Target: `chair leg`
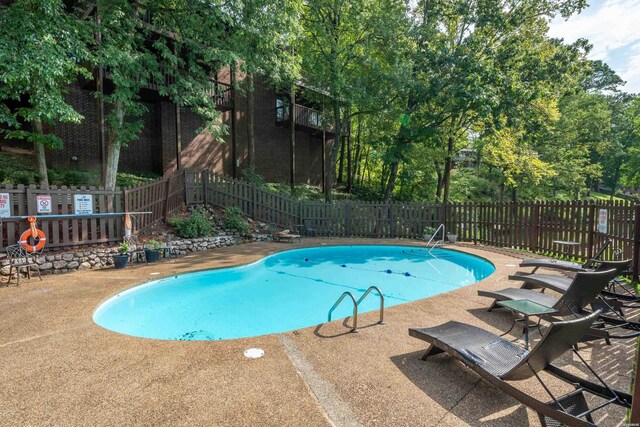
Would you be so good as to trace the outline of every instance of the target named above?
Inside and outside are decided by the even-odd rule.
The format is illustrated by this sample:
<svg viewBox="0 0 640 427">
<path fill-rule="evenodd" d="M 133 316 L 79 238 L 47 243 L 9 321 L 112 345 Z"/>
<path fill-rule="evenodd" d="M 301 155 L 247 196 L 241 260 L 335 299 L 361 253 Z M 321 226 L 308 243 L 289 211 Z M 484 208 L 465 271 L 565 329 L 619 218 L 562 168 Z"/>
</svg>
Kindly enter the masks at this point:
<svg viewBox="0 0 640 427">
<path fill-rule="evenodd" d="M 14 266 L 10 266 L 9 274 L 7 284 L 8 287 L 11 281 L 12 275 L 12 271 L 15 267 Z"/>
<path fill-rule="evenodd" d="M 426 359 L 430 356 L 444 352 L 444 351 L 437 347 L 431 344 L 425 353 L 421 358 L 421 360 L 426 361 Z"/>
<path fill-rule="evenodd" d="M 38 274 L 38 276 L 41 282 L 42 280 L 41 273 L 39 267 L 40 266 L 36 267 L 36 270 Z"/>
</svg>

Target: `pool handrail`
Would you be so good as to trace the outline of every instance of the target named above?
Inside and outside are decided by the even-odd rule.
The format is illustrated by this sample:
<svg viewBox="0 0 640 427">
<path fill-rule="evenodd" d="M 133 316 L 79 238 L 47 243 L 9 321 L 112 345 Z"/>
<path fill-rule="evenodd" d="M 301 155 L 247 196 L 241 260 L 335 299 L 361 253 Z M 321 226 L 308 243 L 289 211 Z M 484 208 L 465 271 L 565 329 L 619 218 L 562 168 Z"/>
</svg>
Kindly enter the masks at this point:
<svg viewBox="0 0 640 427">
<path fill-rule="evenodd" d="M 380 298 L 380 319 L 377 324 L 384 324 L 384 296 L 383 294 L 377 286 L 370 286 L 360 298 L 358 299 L 357 304 L 358 305 L 370 294 L 372 290 L 375 290 L 378 294 Z"/>
<path fill-rule="evenodd" d="M 353 303 L 353 326 L 350 332 L 357 332 L 357 323 L 358 309 L 358 305 L 355 298 L 351 292 L 345 291 L 334 304 L 328 313 L 328 322 L 330 322 L 332 313 L 347 295 L 350 297 Z"/>
<path fill-rule="evenodd" d="M 437 246 L 438 246 L 438 243 L 443 244 L 444 244 L 444 238 L 446 233 L 445 230 L 445 226 L 444 224 L 440 224 L 440 225 L 433 234 L 429 240 L 426 245 L 429 250 L 429 253 L 431 253 L 432 249 Z M 441 228 L 442 230 L 442 237 L 441 241 L 436 241 L 433 246 L 430 246 L 431 243 L 435 238 L 440 230 Z"/>
</svg>

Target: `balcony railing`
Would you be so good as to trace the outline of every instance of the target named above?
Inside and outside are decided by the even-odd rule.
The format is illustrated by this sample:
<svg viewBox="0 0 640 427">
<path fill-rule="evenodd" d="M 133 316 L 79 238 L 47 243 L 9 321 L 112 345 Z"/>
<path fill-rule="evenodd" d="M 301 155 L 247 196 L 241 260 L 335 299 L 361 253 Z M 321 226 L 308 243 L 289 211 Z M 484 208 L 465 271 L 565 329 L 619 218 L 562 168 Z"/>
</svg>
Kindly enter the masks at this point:
<svg viewBox="0 0 640 427">
<path fill-rule="evenodd" d="M 296 126 L 300 126 L 314 130 L 324 130 L 331 133 L 335 133 L 335 126 L 331 124 L 327 123 L 326 116 L 323 118 L 322 112 L 299 104 L 294 104 L 295 114 L 295 122 Z M 282 124 L 291 122 L 289 105 L 281 105 L 276 107 L 276 122 Z"/>
<path fill-rule="evenodd" d="M 206 90 L 209 95 L 215 99 L 216 108 L 222 111 L 233 109 L 234 104 L 233 93 L 233 89 L 231 85 L 214 80 L 211 80 L 210 87 Z M 158 82 L 148 82 L 143 86 L 147 89 L 155 91 L 159 91 L 161 84 Z M 164 85 L 170 85 L 175 83 L 175 76 L 168 75 L 164 75 Z M 105 72 L 105 77 L 110 80 L 111 74 L 108 68 Z"/>
</svg>

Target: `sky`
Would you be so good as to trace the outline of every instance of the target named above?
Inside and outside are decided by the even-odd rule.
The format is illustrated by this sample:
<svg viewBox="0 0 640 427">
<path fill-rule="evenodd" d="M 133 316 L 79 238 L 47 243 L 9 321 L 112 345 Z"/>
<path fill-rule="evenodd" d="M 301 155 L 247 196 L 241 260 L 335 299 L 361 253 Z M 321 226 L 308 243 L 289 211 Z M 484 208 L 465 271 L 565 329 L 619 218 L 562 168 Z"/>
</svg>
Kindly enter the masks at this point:
<svg viewBox="0 0 640 427">
<path fill-rule="evenodd" d="M 553 37 L 562 38 L 568 43 L 572 43 L 579 38 L 586 38 L 594 46 L 588 57 L 593 60 L 601 60 L 609 65 L 626 83 L 621 90 L 631 93 L 640 93 L 640 0 L 588 0 L 589 7 L 585 9 L 578 15 L 573 15 L 567 20 L 560 17 L 553 19 L 550 23 L 549 35 Z"/>
</svg>

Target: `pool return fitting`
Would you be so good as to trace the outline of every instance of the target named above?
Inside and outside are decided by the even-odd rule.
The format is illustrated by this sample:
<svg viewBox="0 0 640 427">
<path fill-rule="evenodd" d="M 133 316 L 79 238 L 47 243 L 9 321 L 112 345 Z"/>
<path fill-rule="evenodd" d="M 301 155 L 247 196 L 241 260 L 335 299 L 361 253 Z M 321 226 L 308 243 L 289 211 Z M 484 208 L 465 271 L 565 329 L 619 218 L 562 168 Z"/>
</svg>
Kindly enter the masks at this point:
<svg viewBox="0 0 640 427">
<path fill-rule="evenodd" d="M 380 298 L 380 308 L 379 310 L 380 316 L 378 324 L 384 324 L 384 298 L 383 294 L 378 287 L 374 286 L 370 286 L 365 292 L 357 301 L 351 292 L 347 291 L 342 294 L 334 304 L 331 308 L 328 313 L 328 322 L 330 322 L 332 313 L 344 299 L 346 296 L 350 297 L 353 303 L 353 326 L 350 332 L 357 332 L 358 305 L 374 290 L 377 292 Z"/>
</svg>

